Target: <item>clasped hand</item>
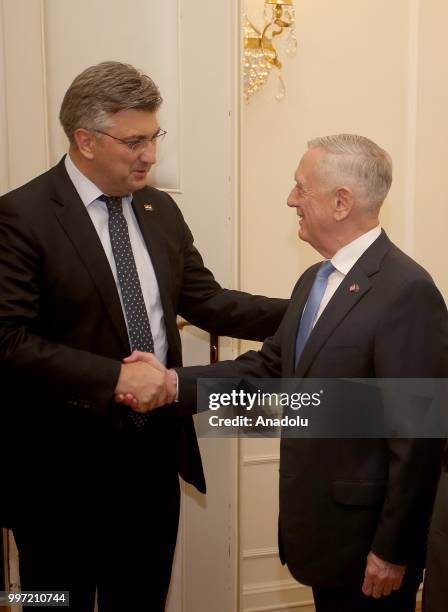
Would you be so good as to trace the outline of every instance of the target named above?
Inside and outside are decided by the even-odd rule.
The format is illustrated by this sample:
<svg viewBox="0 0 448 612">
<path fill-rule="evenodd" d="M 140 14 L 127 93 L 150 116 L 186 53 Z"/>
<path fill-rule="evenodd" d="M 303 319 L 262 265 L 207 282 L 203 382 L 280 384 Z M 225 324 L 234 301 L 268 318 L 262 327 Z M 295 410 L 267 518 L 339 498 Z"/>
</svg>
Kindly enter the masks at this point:
<svg viewBox="0 0 448 612">
<path fill-rule="evenodd" d="M 177 389 L 176 376 L 173 370 L 169 370 L 152 354 L 139 351 L 134 351 L 131 355 L 123 360 L 119 378 L 115 390 L 115 402 L 127 405 L 134 410 L 141 413 L 145 413 L 163 405 L 171 403 L 176 399 Z"/>
</svg>

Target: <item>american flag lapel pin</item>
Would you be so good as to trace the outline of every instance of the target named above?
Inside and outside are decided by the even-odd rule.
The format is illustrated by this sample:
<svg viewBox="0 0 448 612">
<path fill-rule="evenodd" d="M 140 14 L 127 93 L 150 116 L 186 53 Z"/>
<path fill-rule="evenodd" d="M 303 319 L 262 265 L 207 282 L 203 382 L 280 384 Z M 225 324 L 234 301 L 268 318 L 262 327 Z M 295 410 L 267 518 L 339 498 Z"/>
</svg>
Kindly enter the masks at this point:
<svg viewBox="0 0 448 612">
<path fill-rule="evenodd" d="M 352 284 L 351 284 L 349 288 L 349 292 L 354 293 L 358 293 L 360 290 L 360 288 L 358 284 L 356 283 Z"/>
<path fill-rule="evenodd" d="M 146 212 L 153 212 L 153 207 L 151 203 L 146 203 L 143 205 L 145 213 Z"/>
</svg>

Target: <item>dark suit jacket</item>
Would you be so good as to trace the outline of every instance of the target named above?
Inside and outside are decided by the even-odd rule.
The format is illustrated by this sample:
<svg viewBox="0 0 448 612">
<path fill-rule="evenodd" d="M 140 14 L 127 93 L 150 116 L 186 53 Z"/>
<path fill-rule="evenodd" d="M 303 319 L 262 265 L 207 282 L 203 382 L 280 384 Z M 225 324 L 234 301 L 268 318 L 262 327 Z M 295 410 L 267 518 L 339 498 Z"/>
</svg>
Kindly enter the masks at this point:
<svg viewBox="0 0 448 612">
<path fill-rule="evenodd" d="M 448 493 L 448 447 L 445 453 L 445 459 L 437 490 L 431 522 L 428 540 L 427 560 L 424 586 L 423 607 L 423 612 L 445 612 L 448 608 Z"/>
<path fill-rule="evenodd" d="M 4 495 L 0 503 L 0 517 L 13 514 L 29 498 L 35 504 L 46 496 L 57 498 L 56 488 L 75 489 L 80 496 L 89 477 L 95 487 L 96 465 L 102 461 L 101 441 L 107 443 L 124 427 L 123 408 L 112 403 L 122 358 L 131 352 L 116 285 L 103 248 L 88 214 L 67 174 L 62 160 L 57 166 L 25 185 L 0 198 L 0 330 L 2 465 L 5 481 L 13 480 L 21 485 Z M 203 262 L 193 243 L 193 238 L 176 204 L 166 193 L 148 187 L 134 193 L 133 207 L 156 272 L 163 307 L 168 345 L 168 366 L 181 365 L 181 343 L 176 321 L 177 313 L 194 324 L 213 333 L 260 340 L 275 331 L 286 309 L 287 301 L 267 298 L 221 288 Z M 205 483 L 192 418 L 175 419 L 160 413 L 154 417 L 150 442 L 162 453 L 158 460 L 175 462 L 184 479 L 205 492 Z M 145 212 L 144 203 L 152 203 L 153 212 Z"/>
<path fill-rule="evenodd" d="M 368 553 L 371 549 L 381 558 L 394 563 L 413 565 L 423 564 L 426 529 L 443 448 L 442 440 L 366 439 L 282 439 L 280 462 L 280 551 L 292 574 L 300 581 L 315 586 L 360 583 Z M 357 262 L 345 278 L 314 327 L 296 370 L 294 366 L 294 348 L 299 319 L 319 265 L 312 266 L 300 278 L 293 292 L 290 306 L 275 336 L 266 340 L 260 352 L 248 352 L 234 362 L 224 362 L 210 368 L 193 367 L 179 370 L 180 384 L 179 413 L 193 403 L 195 395 L 194 381 L 196 377 L 237 377 L 370 378 L 446 377 L 448 340 L 447 313 L 444 301 L 427 272 L 392 244 L 383 232 Z M 359 291 L 350 291 L 350 285 L 359 285 Z"/>
</svg>

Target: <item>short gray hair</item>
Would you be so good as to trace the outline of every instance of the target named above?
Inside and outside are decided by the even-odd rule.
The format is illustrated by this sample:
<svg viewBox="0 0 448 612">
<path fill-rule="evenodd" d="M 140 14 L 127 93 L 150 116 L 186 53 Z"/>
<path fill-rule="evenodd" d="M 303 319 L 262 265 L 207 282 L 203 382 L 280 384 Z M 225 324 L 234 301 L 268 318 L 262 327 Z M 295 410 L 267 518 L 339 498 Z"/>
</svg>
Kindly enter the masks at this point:
<svg viewBox="0 0 448 612">
<path fill-rule="evenodd" d="M 322 148 L 325 152 L 319 163 L 319 173 L 323 179 L 331 182 L 342 180 L 347 181 L 353 189 L 359 203 L 369 210 L 378 210 L 386 197 L 392 182 L 392 161 L 389 154 L 372 141 L 365 137 L 351 134 L 340 134 L 316 138 L 308 142 L 308 149 Z"/>
<path fill-rule="evenodd" d="M 111 125 L 111 115 L 123 110 L 133 109 L 156 112 L 159 108 L 162 102 L 159 90 L 150 77 L 128 64 L 112 61 L 108 61 L 89 67 L 76 77 L 66 92 L 61 106 L 59 118 L 65 132 L 72 145 L 74 141 L 74 133 L 77 128 L 94 129 L 103 129 Z"/>
</svg>

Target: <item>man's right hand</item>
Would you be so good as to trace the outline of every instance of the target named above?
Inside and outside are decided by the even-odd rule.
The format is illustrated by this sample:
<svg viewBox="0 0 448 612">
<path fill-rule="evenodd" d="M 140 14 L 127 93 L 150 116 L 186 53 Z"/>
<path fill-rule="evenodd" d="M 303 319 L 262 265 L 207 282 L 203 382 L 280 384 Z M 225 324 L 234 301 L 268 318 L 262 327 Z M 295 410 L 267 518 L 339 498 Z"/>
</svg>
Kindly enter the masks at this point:
<svg viewBox="0 0 448 612">
<path fill-rule="evenodd" d="M 122 363 L 120 374 L 115 390 L 115 394 L 117 401 L 123 401 L 123 397 L 133 397 L 134 401 L 129 405 L 133 410 L 143 413 L 148 412 L 155 408 L 174 401 L 176 396 L 173 393 L 172 386 L 168 384 L 166 370 L 162 371 L 153 367 L 142 361 L 137 361 L 130 363 Z"/>
</svg>

